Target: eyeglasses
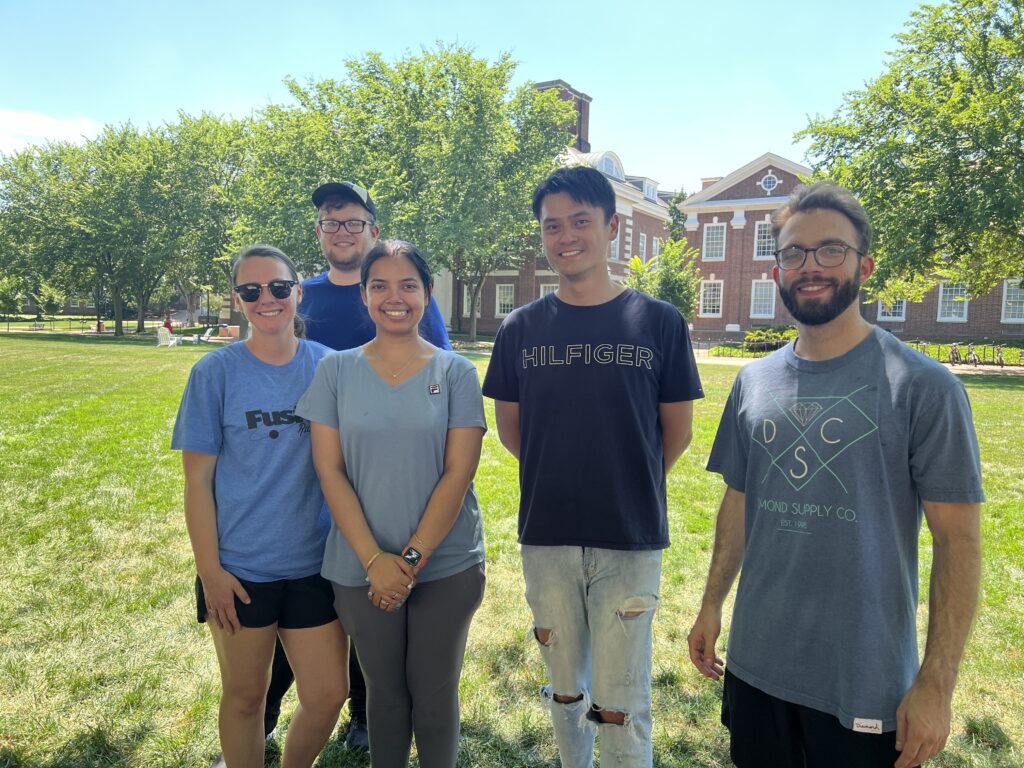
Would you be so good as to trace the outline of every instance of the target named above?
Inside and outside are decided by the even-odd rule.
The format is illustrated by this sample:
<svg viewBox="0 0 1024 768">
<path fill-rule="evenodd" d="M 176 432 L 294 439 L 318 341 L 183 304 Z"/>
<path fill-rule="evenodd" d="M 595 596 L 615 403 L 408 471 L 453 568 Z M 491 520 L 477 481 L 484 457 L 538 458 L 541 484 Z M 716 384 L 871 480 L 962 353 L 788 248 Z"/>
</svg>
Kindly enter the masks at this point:
<svg viewBox="0 0 1024 768">
<path fill-rule="evenodd" d="M 235 286 L 233 289 L 244 302 L 249 303 L 256 302 L 259 298 L 264 287 L 268 288 L 272 296 L 277 299 L 285 299 L 290 296 L 293 288 L 298 282 L 294 280 L 275 280 L 265 284 L 253 283 L 248 283 Z"/>
<path fill-rule="evenodd" d="M 788 247 L 774 251 L 774 255 L 779 267 L 784 270 L 794 270 L 803 267 L 809 254 L 813 254 L 815 262 L 821 267 L 826 268 L 839 266 L 844 263 L 848 251 L 851 250 L 860 255 L 864 254 L 852 246 L 844 244 L 828 244 L 814 248 L 804 248 L 797 246 Z"/>
<path fill-rule="evenodd" d="M 323 232 L 330 234 L 337 233 L 343 225 L 347 232 L 355 234 L 361 233 L 367 225 L 371 225 L 375 222 L 357 219 L 350 219 L 341 221 L 335 220 L 320 220 L 317 222 Z"/>
</svg>

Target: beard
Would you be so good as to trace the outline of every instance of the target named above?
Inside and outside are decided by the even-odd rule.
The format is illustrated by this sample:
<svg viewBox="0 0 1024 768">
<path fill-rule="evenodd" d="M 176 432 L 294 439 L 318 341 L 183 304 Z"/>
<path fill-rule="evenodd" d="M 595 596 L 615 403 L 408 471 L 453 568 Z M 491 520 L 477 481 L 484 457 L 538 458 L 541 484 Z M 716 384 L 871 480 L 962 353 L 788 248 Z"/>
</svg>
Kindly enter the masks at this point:
<svg viewBox="0 0 1024 768">
<path fill-rule="evenodd" d="M 841 314 L 857 299 L 860 288 L 860 281 L 857 276 L 852 279 L 841 281 L 834 278 L 808 279 L 795 281 L 788 289 L 780 284 L 779 291 L 783 304 L 796 321 L 802 324 L 812 326 L 822 325 L 832 321 Z M 825 283 L 833 286 L 832 298 L 827 301 L 808 299 L 803 304 L 799 303 L 797 291 L 800 286 L 809 283 Z"/>
<path fill-rule="evenodd" d="M 324 255 L 331 266 L 342 272 L 358 272 L 361 268 L 364 256 L 362 253 L 347 257 L 339 257 L 325 251 Z"/>
</svg>

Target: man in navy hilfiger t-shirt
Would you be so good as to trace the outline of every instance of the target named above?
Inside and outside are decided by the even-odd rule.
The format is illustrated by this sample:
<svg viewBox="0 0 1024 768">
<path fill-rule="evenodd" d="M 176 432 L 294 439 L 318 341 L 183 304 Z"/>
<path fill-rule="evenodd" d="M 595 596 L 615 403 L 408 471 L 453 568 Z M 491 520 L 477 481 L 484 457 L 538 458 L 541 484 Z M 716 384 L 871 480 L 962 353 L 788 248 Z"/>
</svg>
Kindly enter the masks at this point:
<svg viewBox="0 0 1024 768">
<path fill-rule="evenodd" d="M 826 181 L 798 189 L 771 218 L 778 247 L 774 275 L 782 300 L 798 324 L 799 337 L 788 346 L 742 369 L 729 396 L 707 466 L 725 480 L 706 590 L 689 639 L 689 656 L 701 673 L 716 680 L 724 675 L 722 720 L 731 732 L 731 757 L 738 767 L 903 768 L 920 765 L 941 750 L 949 733 L 951 697 L 976 602 L 980 571 L 979 504 L 983 498 L 978 447 L 964 386 L 944 368 L 863 319 L 856 301 L 861 283 L 872 275 L 871 230 L 864 208 L 845 190 Z M 920 665 L 916 632 L 919 530 L 926 517 L 933 543 L 927 646 Z M 715 654 L 724 601 L 742 565 L 729 634 L 727 665 Z"/>
<path fill-rule="evenodd" d="M 540 693 L 551 713 L 562 766 L 592 767 L 595 736 L 600 731 L 602 754 L 619 756 L 618 766 L 652 766 L 650 692 L 652 618 L 658 602 L 662 550 L 669 545 L 666 504 L 666 474 L 691 439 L 692 401 L 703 396 L 684 320 L 677 308 L 613 282 L 607 268 L 608 249 L 619 228 L 613 189 L 601 173 L 587 166 L 556 170 L 534 193 L 533 211 L 540 223 L 546 257 L 560 278 L 557 291 L 510 313 L 499 330 L 482 391 L 494 399 L 500 440 L 520 462 L 521 495 L 519 525 L 527 599 L 534 617 L 534 632 L 551 680 Z"/>
</svg>

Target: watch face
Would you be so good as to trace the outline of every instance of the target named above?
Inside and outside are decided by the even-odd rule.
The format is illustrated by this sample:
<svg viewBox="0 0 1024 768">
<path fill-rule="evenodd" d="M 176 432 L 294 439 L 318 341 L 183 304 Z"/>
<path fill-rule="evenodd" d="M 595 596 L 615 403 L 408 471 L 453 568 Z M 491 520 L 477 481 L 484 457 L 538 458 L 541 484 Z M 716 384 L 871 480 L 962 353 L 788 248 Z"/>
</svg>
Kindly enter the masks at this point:
<svg viewBox="0 0 1024 768">
<path fill-rule="evenodd" d="M 402 556 L 404 560 L 414 567 L 418 565 L 422 558 L 422 553 L 413 547 L 409 546 Z"/>
</svg>

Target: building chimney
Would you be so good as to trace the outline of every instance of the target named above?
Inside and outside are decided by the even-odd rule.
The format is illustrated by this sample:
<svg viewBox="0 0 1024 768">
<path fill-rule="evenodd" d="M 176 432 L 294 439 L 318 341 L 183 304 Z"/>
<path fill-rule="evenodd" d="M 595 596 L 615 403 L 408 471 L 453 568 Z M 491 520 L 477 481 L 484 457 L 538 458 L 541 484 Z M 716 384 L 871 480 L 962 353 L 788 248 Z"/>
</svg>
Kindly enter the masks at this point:
<svg viewBox="0 0 1024 768">
<path fill-rule="evenodd" d="M 571 146 L 585 153 L 592 151 L 589 139 L 589 116 L 591 97 L 575 89 L 564 81 L 560 79 L 538 83 L 534 87 L 539 91 L 545 91 L 553 88 L 558 89 L 561 99 L 565 101 L 573 101 L 576 108 L 577 118 L 576 123 L 572 130 L 574 140 Z"/>
</svg>

